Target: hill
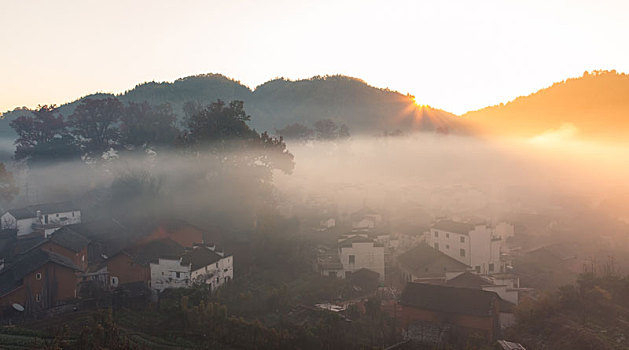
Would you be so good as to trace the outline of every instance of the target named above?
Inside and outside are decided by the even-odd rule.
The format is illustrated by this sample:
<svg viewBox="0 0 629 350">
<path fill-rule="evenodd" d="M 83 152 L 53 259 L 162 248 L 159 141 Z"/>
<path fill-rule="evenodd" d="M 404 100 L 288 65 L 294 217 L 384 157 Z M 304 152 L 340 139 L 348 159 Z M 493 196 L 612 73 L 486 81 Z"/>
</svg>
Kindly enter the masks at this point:
<svg viewBox="0 0 629 350">
<path fill-rule="evenodd" d="M 469 123 L 488 133 L 507 136 L 530 137 L 560 130 L 578 134 L 582 138 L 620 141 L 629 136 L 629 75 L 619 74 L 614 71 L 595 71 L 591 73 L 587 72 L 581 77 L 568 79 L 524 97 L 520 97 L 508 103 L 489 107 L 462 115 Z"/>
<path fill-rule="evenodd" d="M 250 125 L 259 130 L 273 131 L 295 122 L 310 126 L 319 120 L 329 118 L 340 124 L 346 124 L 352 134 L 381 134 L 386 131 L 431 131 L 463 133 L 467 130 L 458 117 L 450 113 L 429 107 L 418 107 L 411 96 L 386 89 L 375 88 L 358 79 L 344 76 L 319 76 L 309 79 L 294 81 L 283 79 L 276 79 L 260 85 L 253 91 L 239 82 L 218 74 L 206 74 L 179 79 L 173 82 L 150 82 L 137 85 L 136 87 L 116 96 L 123 102 L 148 102 L 154 105 L 165 103 L 170 103 L 177 114 L 183 118 L 183 104 L 188 101 L 196 101 L 207 104 L 220 99 L 227 101 L 240 100 L 245 101 L 245 109 L 252 117 Z M 29 110 L 17 109 L 4 114 L 4 120 L 0 125 L 0 136 L 8 138 L 15 136 L 8 123 Z M 107 97 L 113 95 L 100 93 L 83 97 L 60 107 L 60 113 L 68 116 L 82 99 Z"/>
</svg>

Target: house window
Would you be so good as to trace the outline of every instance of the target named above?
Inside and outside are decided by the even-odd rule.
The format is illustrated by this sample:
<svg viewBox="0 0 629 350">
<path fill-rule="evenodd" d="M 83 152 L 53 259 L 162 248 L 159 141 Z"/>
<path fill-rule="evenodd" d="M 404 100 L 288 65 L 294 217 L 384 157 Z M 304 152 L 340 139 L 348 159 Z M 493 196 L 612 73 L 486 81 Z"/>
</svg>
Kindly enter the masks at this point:
<svg viewBox="0 0 629 350">
<path fill-rule="evenodd" d="M 114 276 L 112 276 L 110 280 L 113 287 L 117 287 L 118 285 L 118 278 Z"/>
<path fill-rule="evenodd" d="M 476 272 L 479 273 L 480 273 L 480 266 L 476 266 L 475 269 Z"/>
<path fill-rule="evenodd" d="M 449 238 L 450 237 L 449 233 L 446 233 L 446 238 Z"/>
<path fill-rule="evenodd" d="M 59 217 L 59 214 L 57 212 L 56 217 Z"/>
<path fill-rule="evenodd" d="M 460 249 L 460 255 L 461 257 L 465 257 L 466 254 L 465 249 Z"/>
<path fill-rule="evenodd" d="M 36 280 L 41 280 L 42 278 L 42 274 L 38 272 L 35 276 Z"/>
<path fill-rule="evenodd" d="M 72 212 L 72 217 L 75 217 L 75 212 Z"/>
<path fill-rule="evenodd" d="M 48 215 L 45 215 L 45 224 L 48 224 Z"/>
<path fill-rule="evenodd" d="M 446 245 L 446 249 L 449 249 L 451 247 L 448 245 Z"/>
<path fill-rule="evenodd" d="M 35 298 L 36 302 L 40 302 L 41 301 L 41 297 L 39 293 L 38 292 L 35 296 Z"/>
<path fill-rule="evenodd" d="M 176 272 L 176 278 L 180 278 L 180 272 Z"/>
<path fill-rule="evenodd" d="M 492 263 L 491 262 L 488 266 L 488 268 L 489 272 L 493 272 L 494 270 L 494 264 Z"/>
<path fill-rule="evenodd" d="M 434 237 L 439 237 L 438 232 L 439 231 L 434 231 Z"/>
<path fill-rule="evenodd" d="M 337 276 L 337 275 L 336 271 L 330 271 L 329 273 L 328 271 L 328 276 L 331 277 L 332 277 L 336 278 Z M 227 281 L 227 278 L 226 279 Z"/>
<path fill-rule="evenodd" d="M 460 237 L 460 242 L 463 243 L 465 243 L 465 237 L 463 236 Z"/>
<path fill-rule="evenodd" d="M 434 243 L 434 248 L 438 250 L 439 250 L 439 244 L 438 243 Z"/>
<path fill-rule="evenodd" d="M 349 264 L 354 264 L 355 262 L 355 256 L 353 255 L 349 255 Z"/>
</svg>

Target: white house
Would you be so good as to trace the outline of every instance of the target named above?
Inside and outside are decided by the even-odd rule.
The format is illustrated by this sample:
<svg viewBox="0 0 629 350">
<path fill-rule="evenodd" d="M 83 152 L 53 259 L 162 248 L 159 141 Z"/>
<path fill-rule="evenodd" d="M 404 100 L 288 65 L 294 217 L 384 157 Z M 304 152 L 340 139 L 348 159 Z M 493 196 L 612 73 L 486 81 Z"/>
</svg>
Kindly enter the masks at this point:
<svg viewBox="0 0 629 350">
<path fill-rule="evenodd" d="M 185 288 L 199 283 L 208 285 L 210 291 L 214 291 L 220 286 L 233 279 L 233 257 L 219 250 L 213 245 L 197 244 L 191 249 L 187 251 L 179 258 L 159 258 L 156 262 L 150 263 L 150 268 L 151 280 L 150 285 L 153 290 L 160 292 L 169 288 Z"/>
<path fill-rule="evenodd" d="M 158 258 L 157 263 L 150 263 L 150 271 L 151 277 L 150 288 L 159 292 L 169 288 L 184 288 L 190 286 L 190 266 L 188 265 L 182 264 L 181 259 Z"/>
<path fill-rule="evenodd" d="M 182 256 L 182 263 L 190 266 L 191 278 L 191 283 L 204 283 L 208 285 L 211 291 L 215 290 L 219 287 L 233 279 L 234 274 L 233 269 L 233 256 L 226 254 L 221 250 L 217 249 L 215 245 L 207 244 L 198 244 L 188 251 Z"/>
<path fill-rule="evenodd" d="M 434 224 L 426 236 L 426 241 L 436 249 L 463 263 L 472 267 L 477 273 L 488 274 L 503 272 L 505 271 L 505 265 L 500 258 L 502 238 L 496 235 L 494 229 L 485 225 L 475 225 L 447 220 L 441 220 Z"/>
<path fill-rule="evenodd" d="M 0 218 L 0 224 L 2 229 L 17 229 L 17 237 L 30 234 L 34 232 L 41 232 L 47 236 L 61 227 L 66 225 L 80 223 L 81 221 L 81 211 L 77 206 L 70 202 L 61 202 L 59 203 L 51 203 L 28 206 L 23 208 L 11 209 L 4 213 Z"/>
<path fill-rule="evenodd" d="M 385 274 L 384 263 L 384 246 L 380 243 L 364 234 L 356 234 L 344 237 L 338 241 L 339 256 L 343 269 L 343 277 L 347 277 L 353 272 L 365 268 L 377 272 L 380 276 L 380 281 L 384 281 Z"/>
</svg>

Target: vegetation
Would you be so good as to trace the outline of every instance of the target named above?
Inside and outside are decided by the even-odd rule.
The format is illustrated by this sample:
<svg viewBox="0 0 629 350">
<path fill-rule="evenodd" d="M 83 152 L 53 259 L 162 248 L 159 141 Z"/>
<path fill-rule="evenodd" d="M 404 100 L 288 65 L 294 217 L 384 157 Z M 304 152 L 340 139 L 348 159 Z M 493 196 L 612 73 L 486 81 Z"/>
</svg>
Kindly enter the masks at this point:
<svg viewBox="0 0 629 350">
<path fill-rule="evenodd" d="M 576 284 L 566 285 L 556 292 L 544 296 L 537 301 L 530 301 L 520 304 L 517 311 L 517 324 L 509 330 L 506 338 L 523 343 L 527 348 L 538 349 L 627 349 L 629 340 L 629 277 L 621 277 L 611 274 L 597 276 L 590 273 L 581 275 Z"/>
</svg>

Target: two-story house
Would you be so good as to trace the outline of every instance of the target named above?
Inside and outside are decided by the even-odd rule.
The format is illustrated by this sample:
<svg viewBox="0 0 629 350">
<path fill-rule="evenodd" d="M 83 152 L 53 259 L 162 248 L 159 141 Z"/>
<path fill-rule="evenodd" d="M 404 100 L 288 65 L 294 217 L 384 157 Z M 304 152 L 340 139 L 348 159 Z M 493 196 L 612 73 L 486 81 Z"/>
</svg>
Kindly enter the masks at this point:
<svg viewBox="0 0 629 350">
<path fill-rule="evenodd" d="M 385 275 L 384 248 L 383 244 L 377 242 L 376 240 L 365 235 L 350 235 L 349 237 L 340 239 L 338 243 L 339 258 L 343 267 L 343 275 L 340 277 L 349 277 L 350 274 L 363 268 L 371 270 L 378 273 L 380 277 L 380 281 L 384 281 Z"/>
<path fill-rule="evenodd" d="M 47 236 L 61 227 L 67 225 L 81 223 L 81 211 L 79 207 L 71 202 L 60 202 L 58 203 L 51 203 L 34 205 L 15 209 L 11 209 L 4 213 L 0 218 L 0 225 L 2 229 L 17 229 L 17 237 L 24 236 L 34 233 L 40 233 Z"/>
</svg>

